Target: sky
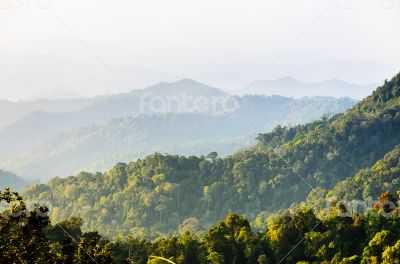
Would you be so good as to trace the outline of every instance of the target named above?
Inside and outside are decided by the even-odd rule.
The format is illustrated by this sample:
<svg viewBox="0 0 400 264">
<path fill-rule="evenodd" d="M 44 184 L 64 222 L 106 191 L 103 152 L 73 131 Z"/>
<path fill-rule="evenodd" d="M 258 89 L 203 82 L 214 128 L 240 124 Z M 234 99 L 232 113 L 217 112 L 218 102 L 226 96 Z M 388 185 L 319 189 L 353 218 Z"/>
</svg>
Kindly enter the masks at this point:
<svg viewBox="0 0 400 264">
<path fill-rule="evenodd" d="M 400 70 L 400 35 L 397 30 L 400 23 L 400 0 L 328 0 L 270 1 L 204 0 L 200 1 L 184 0 L 108 1 L 100 0 L 70 1 L 48 0 L 0 0 L 0 99 L 19 100 L 54 94 L 65 96 L 81 95 L 86 96 L 123 92 L 144 87 L 162 81 L 173 81 L 182 78 L 190 78 L 228 90 L 239 89 L 256 80 L 266 80 L 290 76 L 303 81 L 318 81 L 336 78 L 355 83 L 381 82 Z"/>
</svg>

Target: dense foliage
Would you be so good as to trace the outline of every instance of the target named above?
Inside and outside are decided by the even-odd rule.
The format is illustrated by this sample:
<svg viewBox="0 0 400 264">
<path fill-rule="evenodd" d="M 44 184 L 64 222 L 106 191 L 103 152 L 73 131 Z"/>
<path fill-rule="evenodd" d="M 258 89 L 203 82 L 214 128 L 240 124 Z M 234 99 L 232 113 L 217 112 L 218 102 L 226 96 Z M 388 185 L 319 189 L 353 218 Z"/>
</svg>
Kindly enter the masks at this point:
<svg viewBox="0 0 400 264">
<path fill-rule="evenodd" d="M 332 188 L 339 180 L 353 175 L 361 168 L 369 167 L 375 162 L 380 159 L 400 142 L 400 100 L 400 75 L 396 75 L 390 82 L 386 82 L 369 96 L 344 114 L 295 128 L 283 128 L 279 127 L 271 133 L 263 134 L 259 137 L 261 144 L 276 147 L 278 153 L 282 156 L 313 186 Z M 279 178 L 280 183 L 293 178 L 287 173 L 283 173 Z M 291 192 L 285 192 L 286 197 Z M 268 154 L 272 151 L 268 148 Z M 297 184 L 291 187 L 296 188 Z"/>
<path fill-rule="evenodd" d="M 329 197 L 335 199 L 342 199 L 350 201 L 354 199 L 362 200 L 366 200 L 370 198 L 377 197 L 380 193 L 388 191 L 395 194 L 400 188 L 400 144 L 394 148 L 394 149 L 384 156 L 384 158 L 375 163 L 372 167 L 360 170 L 354 177 L 350 177 L 338 183 L 328 194 Z"/>
<path fill-rule="evenodd" d="M 249 223 L 243 216 L 231 214 L 206 231 L 195 230 L 196 221 L 189 221 L 181 227 L 182 235 L 167 237 L 159 237 L 153 240 L 147 240 L 130 237 L 121 237 L 111 242 L 104 239 L 96 232 L 81 232 L 82 219 L 74 217 L 51 226 L 47 213 L 49 209 L 35 204 L 29 211 L 18 193 L 11 193 L 7 188 L 0 196 L 0 202 L 9 206 L 0 215 L 0 258 L 5 263 L 75 263 L 79 264 L 94 263 L 144 263 L 214 264 L 233 263 L 241 264 L 294 263 L 382 263 L 386 264 L 399 263 L 400 235 L 400 210 L 397 204 L 390 208 L 385 206 L 385 202 L 398 202 L 391 193 L 382 193 L 378 203 L 365 215 L 346 215 L 346 210 L 339 205 L 332 206 L 330 214 L 322 219 L 317 218 L 312 210 L 305 207 L 290 215 L 278 215 L 265 224 L 266 232 L 254 232 Z"/>
<path fill-rule="evenodd" d="M 343 115 L 339 115 L 306 125 L 289 128 L 277 127 L 273 132 L 259 135 L 259 144 L 224 158 L 219 158 L 213 153 L 206 157 L 189 157 L 155 154 L 128 164 L 120 163 L 106 173 L 80 173 L 75 177 L 55 178 L 44 184 L 30 186 L 25 194 L 31 199 L 47 201 L 53 205 L 52 219 L 61 220 L 73 215 L 80 215 L 84 220 L 84 229 L 98 229 L 103 233 L 114 237 L 120 234 L 140 236 L 154 236 L 157 232 L 173 232 L 187 219 L 195 218 L 201 227 L 206 227 L 223 218 L 230 212 L 242 214 L 252 221 L 260 213 L 289 207 L 292 203 L 304 201 L 313 187 L 329 189 L 345 178 L 353 175 L 361 169 L 372 165 L 400 142 L 400 114 L 399 109 L 400 77 L 396 76 Z"/>
<path fill-rule="evenodd" d="M 35 204 L 29 208 L 18 193 L 5 189 L 0 195 L 0 205 L 7 207 L 1 212 L 0 219 L 0 257 L 1 263 L 38 263 L 89 263 L 108 264 L 112 262 L 111 253 L 111 245 L 101 238 L 96 232 L 82 233 L 80 229 L 81 220 L 77 218 L 72 218 L 68 221 L 64 221 L 52 226 L 48 216 L 48 208 Z"/>
</svg>

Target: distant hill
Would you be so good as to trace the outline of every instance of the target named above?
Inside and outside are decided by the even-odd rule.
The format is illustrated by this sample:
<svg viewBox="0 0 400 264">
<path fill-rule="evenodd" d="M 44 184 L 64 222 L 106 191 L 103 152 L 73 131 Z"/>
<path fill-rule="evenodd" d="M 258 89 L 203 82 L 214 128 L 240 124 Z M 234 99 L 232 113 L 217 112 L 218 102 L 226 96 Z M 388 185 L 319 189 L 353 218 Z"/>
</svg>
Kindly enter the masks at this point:
<svg viewBox="0 0 400 264">
<path fill-rule="evenodd" d="M 13 171 L 24 177 L 45 179 L 57 175 L 68 175 L 82 169 L 103 170 L 120 161 L 127 161 L 148 155 L 154 152 L 171 153 L 186 155 L 199 155 L 214 151 L 224 155 L 253 142 L 256 131 L 267 131 L 279 124 L 287 124 L 294 125 L 318 119 L 322 116 L 342 112 L 356 103 L 348 98 L 339 99 L 326 97 L 294 99 L 282 97 L 248 96 L 242 97 L 232 96 L 216 88 L 187 79 L 171 83 L 162 83 L 132 92 L 79 100 L 81 109 L 74 111 L 34 111 L 11 125 L 0 130 L 0 166 Z M 59 101 L 59 104 L 75 102 L 71 101 Z M 90 160 L 93 156 L 97 157 L 95 161 Z M 111 141 L 110 146 L 106 145 Z"/>
<path fill-rule="evenodd" d="M 170 96 L 185 95 L 190 97 L 199 96 L 229 96 L 228 94 L 216 88 L 188 79 L 184 79 L 174 82 L 164 82 L 142 89 L 135 89 L 128 93 L 115 94 L 99 96 L 92 98 L 44 99 L 39 99 L 16 102 L 4 100 L 0 100 L 0 130 L 6 127 L 22 122 L 35 112 L 45 112 L 49 114 L 71 112 L 69 114 L 75 118 L 74 114 L 79 115 L 89 115 L 93 119 L 93 113 L 97 111 L 101 111 L 97 118 L 104 119 L 115 118 L 132 115 L 138 111 L 138 97 Z M 268 81 L 259 81 L 251 85 L 249 89 L 243 89 L 244 93 L 256 95 L 279 95 L 289 97 L 320 96 L 327 94 L 338 98 L 347 96 L 358 99 L 364 97 L 370 93 L 376 85 L 359 85 L 347 83 L 339 80 L 332 80 L 316 83 L 303 83 L 289 77 Z M 60 97 L 64 93 L 56 94 L 51 96 Z M 236 91 L 242 93 L 241 89 Z"/>
<path fill-rule="evenodd" d="M 58 99 L 54 100 L 46 99 L 36 99 L 38 100 L 26 101 L 15 102 L 4 100 L 0 100 L 0 130 L 5 127 L 12 125 L 25 117 L 33 112 L 38 111 L 43 111 L 51 113 L 57 113 L 74 111 L 78 111 L 85 108 L 92 104 L 92 99 Z"/>
<path fill-rule="evenodd" d="M 196 81 L 189 79 L 182 79 L 182 80 L 175 82 L 170 83 L 164 82 L 148 87 L 144 89 L 137 90 L 133 90 L 132 93 L 135 96 L 140 95 L 163 96 L 185 95 L 188 96 L 203 96 L 207 97 L 216 96 L 227 96 L 228 94 L 218 89 Z"/>
<path fill-rule="evenodd" d="M 13 173 L 8 171 L 0 170 L 0 186 L 1 190 L 4 190 L 4 188 L 9 188 L 12 190 L 18 190 L 18 191 L 22 190 L 31 183 L 19 177 Z"/>
<path fill-rule="evenodd" d="M 60 133 L 67 133 L 84 126 L 99 125 L 104 124 L 112 119 L 138 115 L 140 114 L 163 113 L 195 112 L 199 110 L 191 106 L 196 99 L 201 98 L 209 102 L 216 98 L 229 98 L 229 95 L 215 88 L 190 80 L 183 80 L 173 83 L 162 83 L 139 90 L 135 90 L 129 93 L 101 96 L 92 99 L 50 100 L 41 100 L 17 103 L 5 102 L 0 102 L 0 121 L 2 117 L 5 122 L 10 122 L 11 118 L 18 118 L 15 116 L 23 116 L 13 123 L 0 129 L 0 160 L 17 154 L 26 149 L 34 146 Z M 200 110 L 205 113 L 212 111 L 210 106 Z M 156 104 L 161 102 L 161 106 Z"/>
<path fill-rule="evenodd" d="M 5 168 L 12 170 L 25 177 L 46 179 L 56 175 L 64 176 L 83 170 L 105 170 L 117 162 L 140 158 L 155 152 L 179 154 L 184 155 L 204 155 L 210 152 L 215 151 L 224 156 L 239 148 L 252 144 L 256 136 L 256 132 L 261 130 L 268 131 L 279 124 L 295 125 L 318 119 L 322 116 L 342 112 L 354 105 L 355 101 L 346 98 L 340 99 L 322 97 L 316 98 L 304 98 L 299 100 L 276 96 L 271 97 L 259 96 L 236 97 L 238 105 L 235 111 L 222 114 L 198 113 L 180 113 L 144 114 L 126 118 L 116 119 L 101 125 L 84 126 L 85 120 L 82 116 L 67 118 L 62 114 L 52 115 L 45 125 L 39 126 L 37 121 L 33 119 L 31 124 L 25 122 L 26 128 L 21 128 L 8 134 L 8 141 L 4 135 L 0 140 L 5 145 L 12 147 L 19 146 L 14 152 L 5 150 L 2 154 L 3 160 L 0 164 Z M 34 145 L 28 141 L 25 145 L 25 140 L 34 138 L 42 140 Z M 79 122 L 82 128 L 75 129 L 71 122 L 75 124 Z M 24 131 L 28 131 L 28 127 L 34 127 L 38 130 L 31 129 L 26 137 Z M 50 138 L 44 140 L 44 134 Z M 86 122 L 91 124 L 89 117 Z M 56 119 L 62 117 L 61 121 Z"/>
<path fill-rule="evenodd" d="M 274 80 L 265 80 L 257 81 L 246 88 L 245 86 L 240 92 L 252 94 L 278 95 L 297 98 L 305 96 L 321 96 L 321 95 L 337 97 L 345 97 L 345 96 L 356 99 L 360 99 L 365 97 L 371 93 L 378 84 L 372 84 L 362 85 L 350 83 L 336 79 L 328 80 L 321 82 L 302 82 L 290 77 L 285 77 Z"/>
</svg>

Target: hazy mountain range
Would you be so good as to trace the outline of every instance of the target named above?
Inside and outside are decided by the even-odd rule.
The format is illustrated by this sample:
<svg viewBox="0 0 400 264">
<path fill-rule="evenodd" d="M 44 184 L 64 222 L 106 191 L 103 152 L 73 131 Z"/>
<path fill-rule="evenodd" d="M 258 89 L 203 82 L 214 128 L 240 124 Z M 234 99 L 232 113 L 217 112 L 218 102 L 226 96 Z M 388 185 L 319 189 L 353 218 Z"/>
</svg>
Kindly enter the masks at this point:
<svg viewBox="0 0 400 264">
<path fill-rule="evenodd" d="M 245 87 L 237 92 L 253 94 L 277 95 L 299 98 L 306 96 L 319 96 L 323 95 L 335 97 L 345 97 L 343 96 L 359 99 L 364 98 L 372 92 L 378 84 L 376 83 L 361 85 L 347 82 L 336 79 L 328 80 L 320 82 L 302 82 L 290 77 L 286 77 L 274 80 L 257 81 Z"/>
<path fill-rule="evenodd" d="M 46 112 L 50 113 L 71 112 L 76 112 L 84 109 L 84 112 L 89 112 L 92 107 L 99 108 L 99 104 L 107 104 L 114 101 L 126 101 L 128 97 L 131 102 L 139 96 L 146 94 L 154 96 L 163 95 L 173 95 L 177 92 L 183 94 L 194 96 L 195 89 L 185 90 L 188 86 L 192 87 L 196 86 L 196 82 L 186 79 L 174 83 L 174 88 L 166 83 L 161 83 L 147 87 L 147 89 L 139 89 L 133 90 L 129 93 L 125 93 L 92 97 L 83 97 L 79 98 L 79 94 L 66 90 L 58 92 L 36 94 L 32 98 L 36 99 L 15 102 L 6 100 L 0 100 L 0 128 L 11 125 L 20 119 L 34 112 Z M 320 82 L 302 82 L 290 77 L 286 77 L 270 80 L 261 80 L 245 85 L 238 76 L 230 72 L 220 72 L 215 74 L 204 75 L 202 78 L 210 81 L 210 83 L 226 83 L 227 78 L 232 81 L 232 88 L 228 94 L 238 95 L 249 94 L 258 95 L 262 94 L 267 95 L 276 95 L 299 98 L 306 96 L 321 96 L 326 95 L 336 97 L 349 97 L 355 99 L 359 99 L 365 97 L 378 85 L 374 83 L 361 85 L 347 82 L 337 79 L 333 79 Z M 220 95 L 227 95 L 227 93 L 216 89 L 209 86 L 209 89 Z M 238 83 L 243 83 L 240 89 L 234 85 Z M 197 83 L 198 87 L 205 84 Z M 119 117 L 119 112 L 115 116 Z"/>
<path fill-rule="evenodd" d="M 29 109 L 37 110 L 18 118 L 13 124 L 2 128 L 0 132 L 0 164 L 2 168 L 12 171 L 23 177 L 33 179 L 47 179 L 56 175 L 65 176 L 84 169 L 91 170 L 101 170 L 109 168 L 115 162 L 136 159 L 155 152 L 191 155 L 205 155 L 212 151 L 216 151 L 223 156 L 251 143 L 258 131 L 267 131 L 280 124 L 299 124 L 318 119 L 322 116 L 342 112 L 357 103 L 349 98 L 318 97 L 295 99 L 278 96 L 251 95 L 241 96 L 232 96 L 218 89 L 187 79 L 172 83 L 162 83 L 129 93 L 82 99 L 58 100 L 44 100 L 41 109 L 35 106 L 38 101 L 4 104 L 5 114 L 9 111 L 7 107 L 22 105 Z"/>
<path fill-rule="evenodd" d="M 278 81 L 281 77 L 290 76 L 302 83 L 321 82 L 325 80 L 341 80 L 347 83 L 364 84 L 372 84 L 381 83 L 386 77 L 396 73 L 399 66 L 375 61 L 350 62 L 352 61 L 326 59 L 319 61 L 290 64 L 281 62 L 264 74 L 261 74 L 268 64 L 268 59 L 246 59 L 221 65 L 215 64 L 205 66 L 201 65 L 188 65 L 189 69 L 178 70 L 170 68 L 168 73 L 161 69 L 155 69 L 129 64 L 110 64 L 108 69 L 96 61 L 80 61 L 72 58 L 66 59 L 52 54 L 25 54 L 19 59 L 12 57 L 5 57 L 0 63 L 1 76 L 0 81 L 7 89 L 0 92 L 0 98 L 26 99 L 31 98 L 75 98 L 79 95 L 92 97 L 96 95 L 116 93 L 139 89 L 164 81 L 171 82 L 184 78 L 188 78 L 220 88 L 231 93 L 238 91 L 256 80 Z M 326 89 L 322 89 L 318 95 L 325 96 L 331 95 L 331 90 L 326 94 Z M 316 94 L 306 92 L 295 97 L 316 95 Z M 363 97 L 367 94 L 363 93 L 355 96 L 356 100 Z M 340 98 L 350 94 L 347 93 L 336 93 Z M 288 96 L 278 91 L 277 95 Z M 25 78 L 20 78 L 21 74 Z"/>
</svg>

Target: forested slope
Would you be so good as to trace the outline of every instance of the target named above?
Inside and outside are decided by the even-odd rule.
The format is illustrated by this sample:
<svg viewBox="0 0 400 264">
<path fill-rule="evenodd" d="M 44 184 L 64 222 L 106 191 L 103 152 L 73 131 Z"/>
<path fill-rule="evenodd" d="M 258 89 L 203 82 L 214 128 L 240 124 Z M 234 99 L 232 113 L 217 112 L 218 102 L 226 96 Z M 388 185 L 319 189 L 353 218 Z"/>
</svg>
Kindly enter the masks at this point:
<svg viewBox="0 0 400 264">
<path fill-rule="evenodd" d="M 365 200 L 378 197 L 382 192 L 389 192 L 396 195 L 400 188 L 400 144 L 394 148 L 394 149 L 384 156 L 384 158 L 375 163 L 372 167 L 360 170 L 354 177 L 350 177 L 340 182 L 328 193 L 328 197 L 343 200 L 350 201 L 354 199 Z"/>
<path fill-rule="evenodd" d="M 49 200 L 54 206 L 52 215 L 53 219 L 62 219 L 72 215 L 81 215 L 85 221 L 85 228 L 94 228 L 104 230 L 109 234 L 127 233 L 144 234 L 149 231 L 174 231 L 182 221 L 190 217 L 198 218 L 201 224 L 207 226 L 217 219 L 222 219 L 231 211 L 245 215 L 251 220 L 260 212 L 290 207 L 292 203 L 304 200 L 311 190 L 298 175 L 301 175 L 310 186 L 330 189 L 340 181 L 355 174 L 360 169 L 371 166 L 393 148 L 400 143 L 400 97 L 400 76 L 398 75 L 380 87 L 370 96 L 342 115 L 301 126 L 290 128 L 277 127 L 272 133 L 259 135 L 259 144 L 224 158 L 217 158 L 213 155 L 206 157 L 184 157 L 156 154 L 128 164 L 119 163 L 107 173 L 101 174 L 80 173 L 77 177 L 55 178 L 45 185 L 33 185 L 26 192 L 28 197 Z M 291 164 L 290 168 L 284 160 Z"/>
</svg>

